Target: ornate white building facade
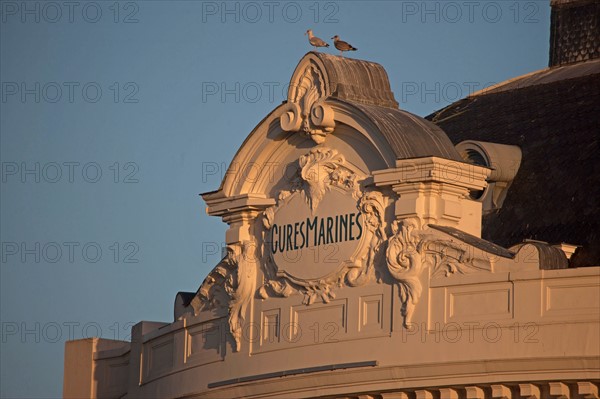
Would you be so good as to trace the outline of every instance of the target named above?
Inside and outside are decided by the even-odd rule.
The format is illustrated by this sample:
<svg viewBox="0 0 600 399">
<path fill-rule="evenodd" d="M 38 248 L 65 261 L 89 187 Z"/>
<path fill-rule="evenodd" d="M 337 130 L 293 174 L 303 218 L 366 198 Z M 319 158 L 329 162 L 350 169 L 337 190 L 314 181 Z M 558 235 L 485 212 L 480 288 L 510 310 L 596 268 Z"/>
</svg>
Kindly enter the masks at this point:
<svg viewBox="0 0 600 399">
<path fill-rule="evenodd" d="M 597 116 L 600 112 L 600 3 L 596 0 L 552 0 L 550 67 L 500 84 L 459 101 L 429 116 L 434 123 L 399 109 L 383 67 L 375 63 L 311 52 L 302 57 L 291 78 L 287 101 L 267 115 L 242 144 L 218 190 L 203 195 L 209 215 L 219 216 L 230 226 L 226 233 L 227 253 L 195 292 L 177 294 L 173 323 L 140 322 L 132 328 L 131 342 L 91 339 L 67 342 L 65 353 L 64 398 L 285 398 L 428 399 L 599 398 L 600 368 L 600 227 Z"/>
<path fill-rule="evenodd" d="M 203 195 L 209 215 L 219 216 L 230 226 L 226 233 L 227 255 L 206 278 L 197 292 L 177 294 L 174 323 L 141 322 L 132 328 L 132 342 L 91 339 L 66 343 L 64 397 L 126 398 L 597 398 L 600 375 L 600 267 L 567 268 L 573 247 L 529 240 L 505 249 L 481 238 L 482 212 L 491 207 L 500 208 L 521 163 L 520 147 L 468 140 L 454 146 L 439 126 L 398 108 L 383 67 L 375 63 L 310 52 L 301 59 L 291 79 L 287 102 L 273 110 L 250 134 L 232 161 L 233 165 L 255 165 L 252 179 L 239 173 L 227 173 L 219 189 Z M 466 162 L 474 156 L 484 157 L 494 169 Z"/>
</svg>

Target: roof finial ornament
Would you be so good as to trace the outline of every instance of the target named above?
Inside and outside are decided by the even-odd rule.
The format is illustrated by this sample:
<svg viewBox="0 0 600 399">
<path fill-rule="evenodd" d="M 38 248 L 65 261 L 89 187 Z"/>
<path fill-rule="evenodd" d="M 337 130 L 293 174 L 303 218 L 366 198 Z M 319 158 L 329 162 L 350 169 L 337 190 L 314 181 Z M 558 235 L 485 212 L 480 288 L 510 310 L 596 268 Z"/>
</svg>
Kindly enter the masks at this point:
<svg viewBox="0 0 600 399">
<path fill-rule="evenodd" d="M 308 29 L 304 35 L 308 35 L 308 39 L 310 44 L 318 50 L 319 47 L 329 47 L 329 44 L 327 43 L 323 40 L 313 35 L 312 29 Z"/>
<path fill-rule="evenodd" d="M 346 51 L 356 51 L 357 49 L 348 43 L 344 41 L 340 40 L 339 36 L 337 35 L 336 35 L 331 38 L 334 40 L 334 44 L 337 49 L 340 50 L 340 55 L 343 56 L 343 52 Z"/>
</svg>

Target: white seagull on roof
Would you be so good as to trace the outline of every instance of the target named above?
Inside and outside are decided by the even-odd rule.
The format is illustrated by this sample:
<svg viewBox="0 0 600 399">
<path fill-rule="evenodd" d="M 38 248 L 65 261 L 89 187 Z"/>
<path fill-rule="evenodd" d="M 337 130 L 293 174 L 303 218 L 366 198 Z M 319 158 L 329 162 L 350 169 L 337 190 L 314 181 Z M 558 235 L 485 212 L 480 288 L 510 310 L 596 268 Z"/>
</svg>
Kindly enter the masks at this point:
<svg viewBox="0 0 600 399">
<path fill-rule="evenodd" d="M 312 29 L 308 29 L 304 35 L 308 35 L 309 43 L 317 49 L 319 48 L 317 47 L 329 47 L 329 44 L 327 43 L 323 40 L 313 35 Z"/>
<path fill-rule="evenodd" d="M 348 43 L 344 41 L 340 40 L 339 36 L 335 34 L 335 36 L 331 38 L 334 40 L 334 44 L 337 49 L 340 50 L 340 55 L 344 56 L 343 55 L 343 51 L 356 51 L 357 49 Z"/>
</svg>

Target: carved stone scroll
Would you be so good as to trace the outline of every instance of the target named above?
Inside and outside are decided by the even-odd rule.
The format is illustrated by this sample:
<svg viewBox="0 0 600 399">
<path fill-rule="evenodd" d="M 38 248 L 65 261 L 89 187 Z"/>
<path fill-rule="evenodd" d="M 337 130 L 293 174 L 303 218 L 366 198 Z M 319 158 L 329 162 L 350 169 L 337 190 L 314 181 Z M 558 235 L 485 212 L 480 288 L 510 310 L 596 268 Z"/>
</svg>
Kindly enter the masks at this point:
<svg viewBox="0 0 600 399">
<path fill-rule="evenodd" d="M 367 245 L 363 246 L 352 262 L 349 266 L 349 270 L 346 276 L 346 281 L 349 286 L 360 286 L 373 280 L 375 276 L 375 270 L 376 256 L 380 250 L 381 246 L 386 240 L 384 212 L 385 212 L 385 202 L 383 196 L 380 192 L 375 191 L 365 193 L 360 199 L 358 205 L 359 209 L 364 216 L 366 232 L 366 239 Z"/>
<path fill-rule="evenodd" d="M 288 103 L 284 108 L 283 113 L 280 117 L 281 128 L 285 131 L 301 131 L 318 144 L 323 143 L 327 134 L 333 131 L 335 127 L 334 116 L 334 112 L 332 108 L 324 102 L 326 94 L 323 74 L 315 64 L 309 64 L 301 76 L 298 81 L 292 83 L 288 98 Z"/>
<path fill-rule="evenodd" d="M 228 306 L 229 324 L 230 331 L 236 343 L 236 351 L 241 350 L 241 341 L 243 322 L 256 288 L 256 246 L 253 240 L 240 243 L 231 244 L 227 246 L 227 255 L 209 274 L 200 287 L 195 297 L 191 302 L 195 315 L 205 309 Z"/>
<path fill-rule="evenodd" d="M 392 277 L 397 280 L 402 307 L 401 312 L 404 318 L 404 325 L 406 326 L 410 323 L 414 309 L 420 298 L 422 290 L 422 286 L 420 278 L 424 265 L 424 259 L 425 255 L 423 242 L 419 236 L 418 232 L 421 228 L 419 218 L 409 218 L 398 221 L 394 221 L 392 225 L 392 230 L 394 234 L 388 241 L 387 256 L 387 263 L 388 269 Z"/>
<path fill-rule="evenodd" d="M 398 285 L 400 298 L 402 303 L 401 313 L 404 318 L 405 327 L 410 323 L 415 307 L 420 299 L 422 291 L 422 279 L 428 277 L 434 278 L 448 276 L 455 274 L 464 274 L 479 271 L 490 271 L 489 259 L 480 259 L 469 253 L 469 246 L 448 238 L 437 230 L 430 229 L 428 225 L 423 226 L 419 218 L 407 218 L 392 222 L 393 235 L 387 241 L 387 264 L 389 273 L 396 281 Z M 429 272 L 427 274 L 423 273 L 427 268 Z"/>
</svg>

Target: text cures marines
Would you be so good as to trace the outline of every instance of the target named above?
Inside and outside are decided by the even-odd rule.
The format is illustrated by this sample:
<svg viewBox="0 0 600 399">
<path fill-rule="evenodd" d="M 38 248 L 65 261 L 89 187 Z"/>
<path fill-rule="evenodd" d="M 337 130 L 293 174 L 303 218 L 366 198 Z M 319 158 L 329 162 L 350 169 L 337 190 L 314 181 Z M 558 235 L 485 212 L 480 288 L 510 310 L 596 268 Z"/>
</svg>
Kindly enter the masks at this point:
<svg viewBox="0 0 600 399">
<path fill-rule="evenodd" d="M 356 213 L 350 213 L 333 217 L 322 217 L 316 216 L 313 218 L 308 217 L 303 221 L 283 225 L 273 224 L 271 239 L 271 250 L 273 254 L 295 250 L 347 241 L 359 240 L 362 235 L 363 229 L 361 221 L 361 212 Z"/>
</svg>

